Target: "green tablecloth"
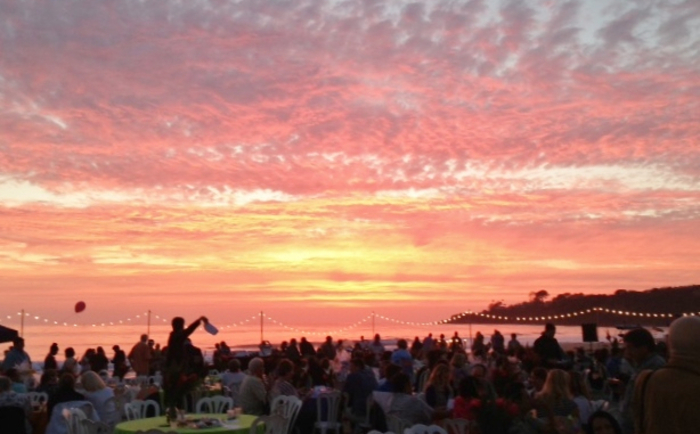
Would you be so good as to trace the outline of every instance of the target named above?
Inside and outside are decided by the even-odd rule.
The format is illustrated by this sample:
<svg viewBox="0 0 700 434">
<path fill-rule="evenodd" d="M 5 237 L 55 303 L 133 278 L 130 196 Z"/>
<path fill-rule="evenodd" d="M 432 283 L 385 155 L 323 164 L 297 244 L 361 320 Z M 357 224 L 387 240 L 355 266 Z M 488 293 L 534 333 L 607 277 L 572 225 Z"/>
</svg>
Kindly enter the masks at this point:
<svg viewBox="0 0 700 434">
<path fill-rule="evenodd" d="M 180 428 L 174 429 L 167 425 L 165 416 L 128 421 L 117 424 L 113 434 L 133 434 L 137 431 L 145 431 L 151 429 L 157 429 L 166 432 L 175 432 L 181 434 L 248 434 L 251 426 L 256 417 L 252 415 L 241 415 L 235 421 L 223 421 L 228 425 L 223 427 L 205 428 Z M 189 414 L 186 418 L 191 419 L 210 417 L 225 419 L 225 414 Z M 260 433 L 264 431 L 261 428 Z"/>
</svg>

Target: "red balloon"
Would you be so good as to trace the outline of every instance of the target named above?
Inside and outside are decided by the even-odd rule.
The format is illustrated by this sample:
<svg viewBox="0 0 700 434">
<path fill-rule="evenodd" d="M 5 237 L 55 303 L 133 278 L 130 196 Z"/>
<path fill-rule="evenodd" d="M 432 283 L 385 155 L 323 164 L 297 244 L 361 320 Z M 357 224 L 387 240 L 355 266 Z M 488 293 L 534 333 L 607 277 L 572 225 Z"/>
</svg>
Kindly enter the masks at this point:
<svg viewBox="0 0 700 434">
<path fill-rule="evenodd" d="M 75 312 L 78 313 L 83 312 L 81 311 L 85 310 L 86 306 L 85 302 L 81 301 L 75 304 Z"/>
</svg>

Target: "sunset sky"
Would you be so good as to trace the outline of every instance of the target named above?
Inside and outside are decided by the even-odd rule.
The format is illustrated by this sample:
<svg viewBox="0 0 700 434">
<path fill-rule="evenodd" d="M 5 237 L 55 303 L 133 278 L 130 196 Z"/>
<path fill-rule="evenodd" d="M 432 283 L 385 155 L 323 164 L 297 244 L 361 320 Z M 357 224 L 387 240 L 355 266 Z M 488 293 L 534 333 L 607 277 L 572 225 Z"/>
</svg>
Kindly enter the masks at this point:
<svg viewBox="0 0 700 434">
<path fill-rule="evenodd" d="M 432 321 L 466 309 L 483 309 L 491 301 L 524 302 L 532 291 L 598 293 L 700 283 L 700 3 L 696 0 L 650 1 L 503 1 L 293 0 L 189 1 L 0 0 L 0 316 L 23 308 L 48 317 L 64 318 L 78 299 L 87 302 L 85 321 L 115 318 L 150 308 L 165 316 L 206 314 L 219 322 L 249 317 L 261 309 L 292 325 L 297 321 L 352 322 L 372 311 L 412 321 Z"/>
</svg>

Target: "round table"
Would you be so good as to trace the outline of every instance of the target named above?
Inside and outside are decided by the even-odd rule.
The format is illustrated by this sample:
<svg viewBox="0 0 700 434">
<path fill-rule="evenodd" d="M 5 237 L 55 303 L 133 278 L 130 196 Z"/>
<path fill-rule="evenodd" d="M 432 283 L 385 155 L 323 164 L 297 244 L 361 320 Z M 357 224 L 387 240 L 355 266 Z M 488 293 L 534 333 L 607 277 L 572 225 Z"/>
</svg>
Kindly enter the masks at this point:
<svg viewBox="0 0 700 434">
<path fill-rule="evenodd" d="M 195 428 L 186 427 L 182 428 L 172 428 L 166 424 L 166 416 L 141 419 L 123 422 L 116 425 L 113 434 L 133 434 L 138 431 L 146 431 L 150 429 L 157 429 L 166 432 L 174 432 L 180 434 L 248 434 L 253 421 L 258 417 L 253 415 L 241 415 L 234 421 L 226 421 L 226 414 L 188 414 L 187 419 L 210 418 L 217 418 L 222 419 L 225 425 L 221 427 Z M 260 432 L 264 432 L 263 425 L 259 425 Z"/>
</svg>

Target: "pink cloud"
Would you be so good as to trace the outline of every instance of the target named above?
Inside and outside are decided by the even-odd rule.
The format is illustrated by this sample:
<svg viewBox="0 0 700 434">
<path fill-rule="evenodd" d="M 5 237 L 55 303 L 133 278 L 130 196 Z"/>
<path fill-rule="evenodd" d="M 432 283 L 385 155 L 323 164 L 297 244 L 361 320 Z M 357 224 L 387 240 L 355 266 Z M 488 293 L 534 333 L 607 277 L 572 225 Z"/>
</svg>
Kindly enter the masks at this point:
<svg viewBox="0 0 700 434">
<path fill-rule="evenodd" d="M 304 293 L 326 306 L 333 284 L 351 284 L 354 291 L 403 294 L 407 305 L 430 297 L 430 288 L 440 286 L 465 303 L 489 301 L 497 291 L 518 299 L 533 286 L 549 285 L 562 290 L 606 291 L 619 287 L 691 283 L 697 276 L 692 260 L 697 244 L 688 233 L 698 220 L 700 126 L 697 121 L 699 73 L 691 44 L 699 37 L 693 26 L 700 10 L 691 4 L 618 7 L 599 7 L 587 2 L 546 3 L 434 2 L 413 5 L 390 2 L 269 2 L 209 3 L 29 2 L 0 5 L 5 27 L 0 32 L 0 195 L 4 202 L 1 232 L 14 295 L 57 279 L 64 287 L 104 287 L 108 298 L 126 289 L 153 298 L 177 283 L 210 285 L 213 293 L 227 293 L 233 281 L 240 296 L 257 297 L 262 289 L 280 297 L 311 281 L 315 289 Z M 357 306 L 368 301 L 338 297 L 335 303 Z"/>
</svg>

